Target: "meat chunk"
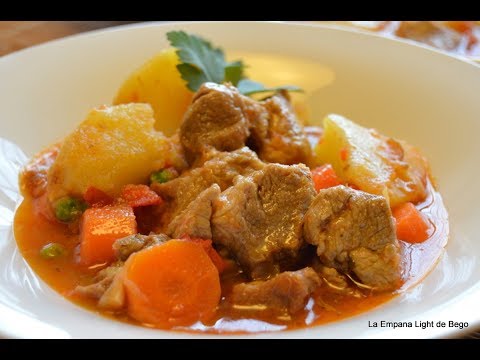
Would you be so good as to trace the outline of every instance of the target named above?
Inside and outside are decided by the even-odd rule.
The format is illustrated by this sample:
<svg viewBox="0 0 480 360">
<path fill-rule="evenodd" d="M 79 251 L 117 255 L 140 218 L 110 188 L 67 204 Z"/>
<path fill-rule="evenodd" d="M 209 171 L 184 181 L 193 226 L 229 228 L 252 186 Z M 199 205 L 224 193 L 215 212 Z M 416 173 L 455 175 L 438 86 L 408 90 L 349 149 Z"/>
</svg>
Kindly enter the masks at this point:
<svg viewBox="0 0 480 360">
<path fill-rule="evenodd" d="M 84 286 L 77 286 L 73 291 L 73 293 L 79 295 L 96 299 L 98 299 L 100 304 L 105 308 L 117 309 L 123 306 L 125 299 L 123 290 L 123 286 L 119 286 L 120 277 L 123 267 L 123 262 L 117 262 L 102 270 L 96 275 L 92 284 Z"/>
<path fill-rule="evenodd" d="M 213 241 L 228 248 L 231 254 L 235 256 L 246 272 L 254 279 L 268 277 L 279 272 L 282 267 L 286 267 L 298 257 L 299 251 L 303 243 L 302 234 L 303 217 L 315 195 L 312 181 L 309 169 L 303 165 L 292 165 L 268 164 L 261 170 L 257 171 L 246 177 L 236 177 L 233 186 L 223 192 L 213 203 L 212 227 Z"/>
<path fill-rule="evenodd" d="M 210 173 L 211 180 L 218 184 L 222 190 L 232 185 L 233 179 L 238 175 L 248 175 L 253 171 L 262 169 L 265 164 L 258 158 L 257 154 L 247 147 L 242 148 L 231 152 L 221 152 L 214 149 L 209 149 L 203 152 L 195 164 L 195 167 L 202 167 L 207 170 L 206 173 Z"/>
<path fill-rule="evenodd" d="M 196 167 L 183 173 L 180 177 L 162 184 L 156 183 L 152 185 L 152 189 L 158 193 L 167 202 L 167 207 L 163 213 L 161 221 L 165 230 L 173 219 L 183 211 L 193 201 L 204 191 L 214 184 L 218 185 L 222 191 L 232 185 L 235 177 L 239 175 L 247 175 L 253 171 L 261 169 L 265 165 L 258 158 L 254 152 L 245 147 L 232 152 L 220 152 L 213 149 L 204 152 L 200 158 L 195 164 Z"/>
<path fill-rule="evenodd" d="M 363 283 L 377 288 L 381 290 L 397 289 L 400 284 L 401 271 L 400 266 L 400 252 L 397 242 L 386 245 L 382 248 L 376 251 L 370 249 L 366 247 L 360 247 L 350 252 L 353 271 L 360 279 Z"/>
<path fill-rule="evenodd" d="M 317 246 L 317 253 L 321 260 L 326 266 L 333 267 L 345 273 L 353 272 L 363 284 L 370 286 L 378 290 L 387 290 L 397 288 L 400 283 L 401 270 L 400 265 L 400 249 L 395 233 L 395 226 L 388 203 L 384 197 L 370 194 L 352 189 L 343 185 L 321 190 L 311 205 L 305 216 L 304 229 L 305 240 L 309 243 Z"/>
<path fill-rule="evenodd" d="M 308 298 L 320 284 L 320 279 L 316 273 L 312 268 L 308 267 L 303 269 L 291 272 L 282 272 L 271 279 L 266 281 L 255 281 L 248 283 L 242 283 L 234 286 L 229 300 L 236 306 L 254 306 L 260 309 L 264 309 L 279 314 L 286 313 L 293 314 L 301 310 L 305 307 Z"/>
<path fill-rule="evenodd" d="M 147 247 L 163 243 L 170 239 L 167 235 L 163 234 L 152 234 L 148 235 L 136 234 L 121 238 L 115 241 L 112 246 L 114 250 L 115 255 L 118 259 L 122 261 L 126 261 L 131 254 L 139 251 Z"/>
<path fill-rule="evenodd" d="M 195 95 L 192 104 L 187 111 L 180 129 L 180 140 L 186 151 L 188 157 L 192 158 L 208 145 L 222 151 L 230 151 L 238 149 L 244 146 L 247 138 L 250 134 L 249 128 L 250 128 L 249 122 L 243 110 L 243 100 L 241 95 L 235 87 L 228 85 L 222 85 L 208 82 L 203 84 Z"/>
<path fill-rule="evenodd" d="M 213 184 L 207 189 L 200 193 L 197 198 L 190 203 L 185 209 L 172 220 L 168 226 L 167 233 L 174 238 L 178 238 L 187 235 L 193 238 L 211 239 L 212 235 L 210 223 L 210 219 L 212 214 L 212 201 L 220 195 L 220 188 L 217 184 Z"/>
<path fill-rule="evenodd" d="M 124 277 L 123 265 L 116 273 L 109 287 L 105 291 L 98 301 L 98 306 L 101 308 L 111 310 L 118 310 L 124 307 L 126 303 L 126 298 L 123 281 Z"/>
<path fill-rule="evenodd" d="M 291 106 L 287 92 L 280 93 L 263 102 L 258 102 L 240 94 L 236 88 L 230 85 L 222 85 L 211 83 L 204 83 L 193 98 L 193 102 L 186 113 L 180 129 L 180 139 L 190 164 L 194 161 L 202 151 L 210 147 L 223 151 L 230 151 L 238 149 L 247 144 L 259 153 L 260 158 L 266 161 L 287 164 L 308 163 L 311 156 L 311 150 L 306 136 Z"/>
<path fill-rule="evenodd" d="M 298 121 L 289 101 L 288 93 L 283 92 L 270 98 L 264 102 L 264 106 L 268 113 L 268 127 L 265 135 L 262 134 L 257 137 L 256 141 L 259 145 L 259 157 L 263 160 L 269 162 L 287 164 L 292 164 L 301 163 L 308 164 L 311 156 L 311 150 L 309 142 L 302 125 Z"/>
</svg>

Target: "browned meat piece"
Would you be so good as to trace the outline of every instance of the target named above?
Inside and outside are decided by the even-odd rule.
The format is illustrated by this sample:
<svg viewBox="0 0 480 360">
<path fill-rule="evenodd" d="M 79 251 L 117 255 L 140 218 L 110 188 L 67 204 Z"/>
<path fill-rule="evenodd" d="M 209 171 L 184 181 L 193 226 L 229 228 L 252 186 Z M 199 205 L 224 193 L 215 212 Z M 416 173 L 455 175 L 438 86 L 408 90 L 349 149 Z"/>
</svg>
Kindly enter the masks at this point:
<svg viewBox="0 0 480 360">
<path fill-rule="evenodd" d="M 382 290 L 395 289 L 399 287 L 401 279 L 400 256 L 400 252 L 397 241 L 391 243 L 378 250 L 372 250 L 366 247 L 360 247 L 350 252 L 351 260 L 353 264 L 353 271 L 364 284 L 370 285 Z"/>
<path fill-rule="evenodd" d="M 303 243 L 302 234 L 303 217 L 315 195 L 310 172 L 308 168 L 302 164 L 289 166 L 277 164 L 268 164 L 261 170 L 257 171 L 246 177 L 236 177 L 234 185 L 222 193 L 213 203 L 212 227 L 213 241 L 226 247 L 253 279 L 268 277 L 279 272 L 283 266 L 287 266 L 298 257 L 299 251 Z"/>
<path fill-rule="evenodd" d="M 248 283 L 238 284 L 234 286 L 229 300 L 236 306 L 245 307 L 254 307 L 259 310 L 264 310 L 271 311 L 278 314 L 286 313 L 293 314 L 303 309 L 309 297 L 320 284 L 320 279 L 316 273 L 312 268 L 308 267 L 303 269 L 291 272 L 282 272 L 271 279 L 266 281 L 255 281 Z"/>
<path fill-rule="evenodd" d="M 370 194 L 343 186 L 338 186 L 321 190 L 311 205 L 305 216 L 304 229 L 304 235 L 307 242 L 317 246 L 317 253 L 321 260 L 326 266 L 333 267 L 345 273 L 353 272 L 363 284 L 370 286 L 378 290 L 385 290 L 397 288 L 400 284 L 401 271 L 400 262 L 400 249 L 395 233 L 395 226 L 388 203 L 384 197 Z"/>
<path fill-rule="evenodd" d="M 304 132 L 303 127 L 298 121 L 289 101 L 288 93 L 283 92 L 270 98 L 264 102 L 264 106 L 268 113 L 268 128 L 265 135 L 255 139 L 257 144 L 259 144 L 259 157 L 263 160 L 269 162 L 287 164 L 292 164 L 301 163 L 308 164 L 311 156 L 311 148 L 307 137 Z"/>
<path fill-rule="evenodd" d="M 258 158 L 254 152 L 245 147 L 232 152 L 221 152 L 214 150 L 210 150 L 204 153 L 199 161 L 195 163 L 196 167 L 183 173 L 180 177 L 162 184 L 156 183 L 152 185 L 152 189 L 158 193 L 167 203 L 167 207 L 162 216 L 162 224 L 165 229 L 175 217 L 179 214 L 193 201 L 197 198 L 199 194 L 210 187 L 214 184 L 218 185 L 222 191 L 233 184 L 233 179 L 239 175 L 247 175 L 253 171 L 261 169 L 265 165 Z"/>
<path fill-rule="evenodd" d="M 117 272 L 114 277 L 109 287 L 105 291 L 98 301 L 98 306 L 101 308 L 111 310 L 118 310 L 124 307 L 126 303 L 126 297 L 124 287 L 123 279 L 124 273 L 122 266 Z"/>
<path fill-rule="evenodd" d="M 115 254 L 118 259 L 122 261 L 126 261 L 131 254 L 139 251 L 144 248 L 163 243 L 170 239 L 167 235 L 163 234 L 151 234 L 149 235 L 135 234 L 117 240 L 113 243 L 113 247 Z"/>
<path fill-rule="evenodd" d="M 230 151 L 238 149 L 244 146 L 247 138 L 250 134 L 249 127 L 249 122 L 243 111 L 243 100 L 241 95 L 235 87 L 228 85 L 222 85 L 208 82 L 203 84 L 195 95 L 192 104 L 187 111 L 184 117 L 180 132 L 180 139 L 182 144 L 186 150 L 188 158 L 192 159 L 203 149 L 207 146 L 211 146 L 222 151 Z"/>
<path fill-rule="evenodd" d="M 107 308 L 112 306 L 112 309 L 122 307 L 124 303 L 124 297 L 123 286 L 118 285 L 119 280 L 116 280 L 117 276 L 120 275 L 123 268 L 123 262 L 117 262 L 100 271 L 94 279 L 94 283 L 86 286 L 78 286 L 73 290 L 74 294 L 92 298 L 99 299 L 99 304 Z M 113 286 L 113 289 L 109 289 Z"/>
<path fill-rule="evenodd" d="M 460 34 L 444 26 L 440 26 L 430 21 L 402 21 L 396 31 L 397 36 L 418 41 L 437 48 L 448 51 L 454 51 L 461 45 L 462 37 Z"/>
<path fill-rule="evenodd" d="M 222 85 L 211 83 L 204 83 L 194 97 L 191 105 L 185 115 L 180 131 L 180 139 L 190 163 L 194 161 L 202 151 L 209 147 L 222 151 L 230 151 L 241 148 L 247 144 L 259 153 L 261 160 L 286 164 L 308 163 L 311 156 L 311 150 L 302 126 L 298 121 L 289 101 L 288 92 L 278 94 L 263 102 L 258 102 L 240 94 L 236 88 L 230 85 Z"/>
<path fill-rule="evenodd" d="M 195 167 L 205 167 L 211 175 L 212 180 L 219 184 L 222 190 L 231 185 L 234 178 L 238 175 L 244 175 L 249 174 L 253 171 L 258 170 L 263 168 L 264 164 L 258 157 L 256 153 L 251 150 L 247 146 L 231 152 L 221 152 L 211 148 L 203 152 L 195 164 Z"/>
<path fill-rule="evenodd" d="M 212 235 L 210 223 L 210 219 L 212 214 L 212 201 L 220 195 L 220 187 L 216 184 L 214 184 L 199 194 L 197 198 L 192 201 L 185 209 L 172 220 L 168 226 L 167 233 L 174 238 L 178 238 L 187 235 L 193 238 L 211 239 Z"/>
</svg>

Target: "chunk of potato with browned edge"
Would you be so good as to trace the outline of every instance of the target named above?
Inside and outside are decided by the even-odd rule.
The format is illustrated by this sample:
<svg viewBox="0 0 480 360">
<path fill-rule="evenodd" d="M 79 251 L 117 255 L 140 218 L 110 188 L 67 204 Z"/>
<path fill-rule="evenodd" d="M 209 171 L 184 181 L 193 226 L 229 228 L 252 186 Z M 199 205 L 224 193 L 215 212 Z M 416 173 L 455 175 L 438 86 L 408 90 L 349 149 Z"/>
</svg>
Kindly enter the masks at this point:
<svg viewBox="0 0 480 360">
<path fill-rule="evenodd" d="M 113 101 L 114 104 L 123 104 L 133 102 L 149 103 L 153 107 L 156 121 L 155 128 L 161 131 L 168 136 L 172 135 L 179 127 L 182 121 L 184 114 L 192 100 L 193 94 L 187 87 L 179 72 L 175 66 L 180 62 L 174 48 L 170 48 L 161 52 L 153 57 L 128 77 L 120 87 Z"/>
<path fill-rule="evenodd" d="M 106 106 L 93 109 L 75 131 L 65 138 L 59 150 L 58 155 L 48 173 L 48 198 L 52 202 L 66 195 L 81 197 L 89 186 L 93 186 L 112 196 L 118 196 L 122 187 L 127 184 L 148 183 L 150 173 L 167 165 L 175 165 L 181 162 L 181 157 L 177 152 L 172 141 L 153 129 L 154 122 L 153 111 L 149 104 L 126 104 L 128 105 Z"/>
<path fill-rule="evenodd" d="M 361 190 L 374 194 L 383 195 L 387 194 L 392 207 L 400 203 L 409 201 L 414 203 L 423 200 L 426 196 L 426 182 L 429 175 L 428 163 L 419 150 L 404 142 L 400 142 L 380 134 L 373 129 L 367 129 L 339 115 L 331 114 L 324 119 L 324 133 L 315 150 L 319 162 L 332 164 L 335 171 L 344 181 L 357 187 Z"/>
</svg>

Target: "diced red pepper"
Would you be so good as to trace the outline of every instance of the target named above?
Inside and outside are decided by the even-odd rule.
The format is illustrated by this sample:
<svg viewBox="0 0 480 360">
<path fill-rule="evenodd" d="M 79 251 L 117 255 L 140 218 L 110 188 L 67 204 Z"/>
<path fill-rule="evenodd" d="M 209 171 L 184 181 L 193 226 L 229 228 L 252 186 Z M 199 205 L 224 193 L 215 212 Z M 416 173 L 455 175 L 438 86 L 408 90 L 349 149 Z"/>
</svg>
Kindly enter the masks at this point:
<svg viewBox="0 0 480 360">
<path fill-rule="evenodd" d="M 100 207 L 112 204 L 114 199 L 104 192 L 96 187 L 90 186 L 86 191 L 84 195 L 83 196 L 84 200 L 92 207 Z"/>
<path fill-rule="evenodd" d="M 129 184 L 122 189 L 121 198 L 127 202 L 133 208 L 137 207 L 155 205 L 162 203 L 161 197 L 146 185 L 137 185 Z"/>
<path fill-rule="evenodd" d="M 191 238 L 187 236 L 186 236 L 182 238 L 189 241 L 191 241 L 196 242 L 202 245 L 202 246 L 216 267 L 219 273 L 221 273 L 226 269 L 227 265 L 225 261 L 224 260 L 213 247 L 212 244 L 212 240 L 207 239 Z"/>
</svg>

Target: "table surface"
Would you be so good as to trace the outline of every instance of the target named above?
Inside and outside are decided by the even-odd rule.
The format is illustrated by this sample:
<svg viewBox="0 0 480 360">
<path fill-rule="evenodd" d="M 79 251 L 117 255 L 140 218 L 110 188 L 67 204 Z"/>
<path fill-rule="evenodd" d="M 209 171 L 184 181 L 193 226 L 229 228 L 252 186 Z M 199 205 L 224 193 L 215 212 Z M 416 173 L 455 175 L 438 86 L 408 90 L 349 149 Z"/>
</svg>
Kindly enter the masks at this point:
<svg viewBox="0 0 480 360">
<path fill-rule="evenodd" d="M 31 46 L 55 39 L 83 32 L 114 26 L 123 25 L 132 22 L 108 21 L 17 21 L 0 21 L 0 56 Z M 463 337 L 480 339 L 480 332 L 473 332 Z"/>
</svg>

